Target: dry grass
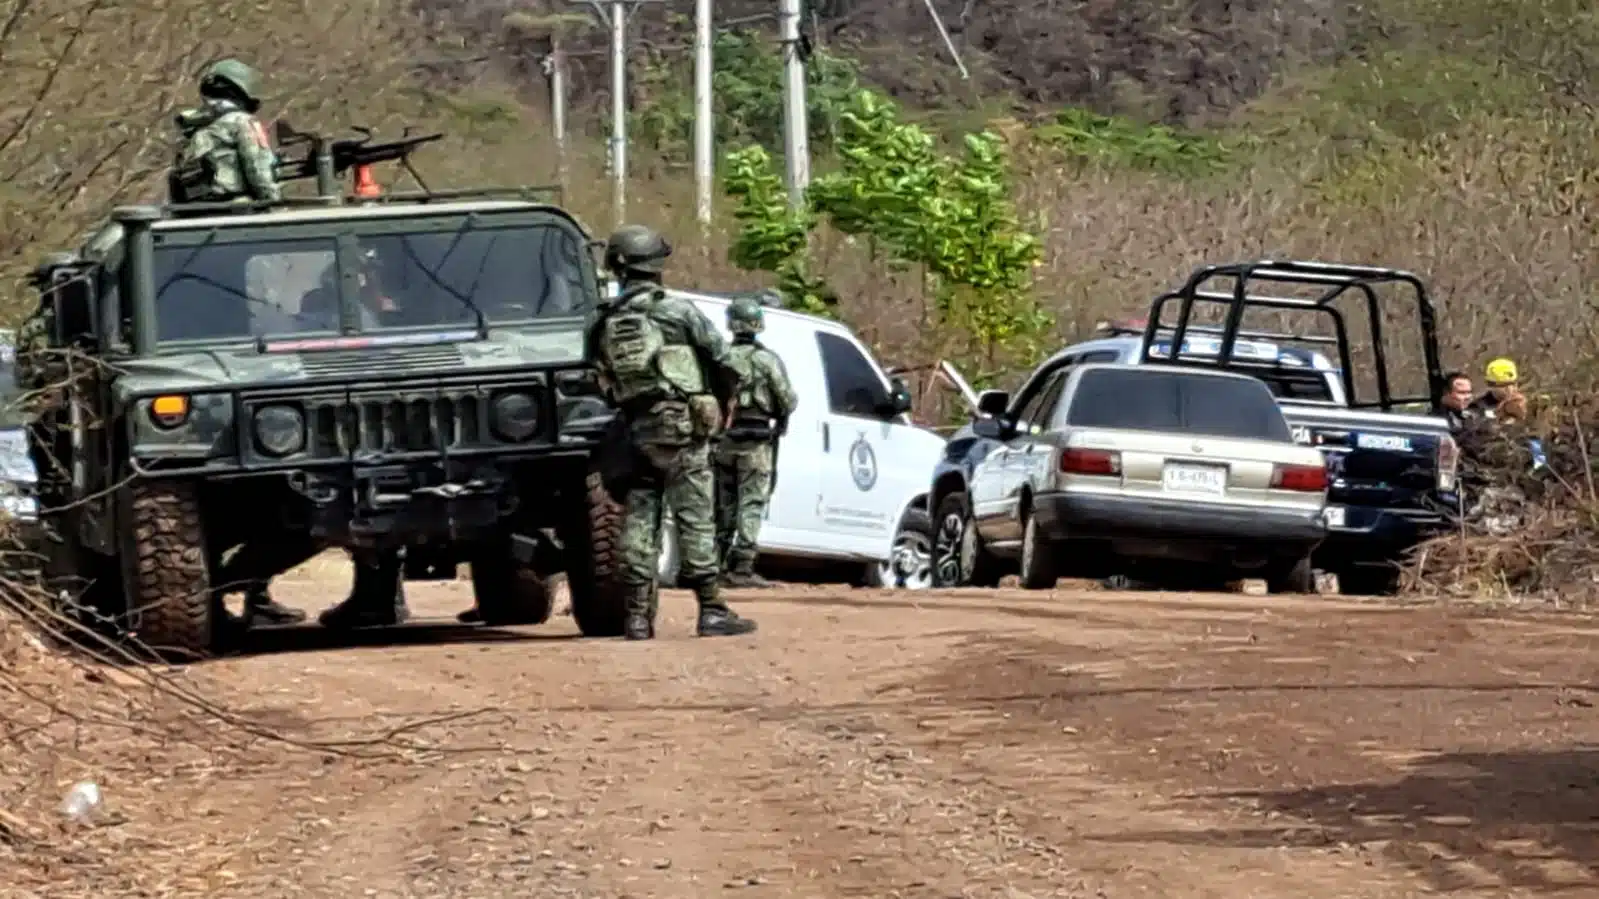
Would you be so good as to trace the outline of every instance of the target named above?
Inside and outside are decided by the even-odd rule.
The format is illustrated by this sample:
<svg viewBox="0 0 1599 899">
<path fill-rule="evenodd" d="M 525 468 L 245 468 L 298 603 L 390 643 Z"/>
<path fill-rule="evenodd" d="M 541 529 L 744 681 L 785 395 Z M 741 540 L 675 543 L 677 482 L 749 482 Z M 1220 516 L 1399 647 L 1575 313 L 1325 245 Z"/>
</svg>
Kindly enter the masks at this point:
<svg viewBox="0 0 1599 899">
<path fill-rule="evenodd" d="M 1547 400 L 1535 405 L 1531 420 L 1493 432 L 1468 432 L 1461 438 L 1473 480 L 1467 484 L 1468 511 L 1457 533 L 1439 537 L 1418 548 L 1406 581 L 1413 593 L 1452 598 L 1534 599 L 1567 607 L 1591 608 L 1599 594 L 1599 490 L 1596 486 L 1594 440 L 1599 431 L 1599 407 L 1590 396 L 1562 402 Z M 1548 460 L 1546 468 L 1534 472 L 1527 440 L 1540 439 Z M 1481 509 L 1469 508 L 1481 500 Z"/>
</svg>

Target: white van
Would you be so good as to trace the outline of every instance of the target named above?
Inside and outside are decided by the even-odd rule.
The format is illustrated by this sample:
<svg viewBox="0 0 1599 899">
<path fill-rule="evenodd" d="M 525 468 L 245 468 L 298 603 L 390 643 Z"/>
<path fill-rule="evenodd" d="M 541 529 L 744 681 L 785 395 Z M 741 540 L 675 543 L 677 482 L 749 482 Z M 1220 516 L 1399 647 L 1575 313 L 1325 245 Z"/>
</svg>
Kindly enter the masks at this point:
<svg viewBox="0 0 1599 899">
<path fill-rule="evenodd" d="M 776 484 L 759 537 L 760 569 L 782 577 L 833 570 L 876 587 L 897 585 L 896 564 L 905 572 L 904 586 L 921 589 L 931 586 L 930 517 L 926 506 L 927 474 L 942 455 L 945 438 L 913 424 L 895 402 L 896 385 L 862 343 L 840 322 L 785 310 L 767 303 L 761 343 L 782 358 L 799 401 L 778 447 Z M 751 293 L 722 294 L 669 290 L 670 294 L 692 301 L 727 338 L 726 310 L 731 300 Z M 662 532 L 661 583 L 672 583 L 677 569 L 675 529 L 669 521 Z"/>
</svg>

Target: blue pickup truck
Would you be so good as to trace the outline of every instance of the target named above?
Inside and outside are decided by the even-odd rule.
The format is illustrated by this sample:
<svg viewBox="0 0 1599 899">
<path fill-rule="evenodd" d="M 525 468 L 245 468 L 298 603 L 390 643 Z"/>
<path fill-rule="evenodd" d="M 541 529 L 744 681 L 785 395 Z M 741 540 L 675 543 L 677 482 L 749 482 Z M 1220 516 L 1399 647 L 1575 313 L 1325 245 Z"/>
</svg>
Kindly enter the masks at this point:
<svg viewBox="0 0 1599 899">
<path fill-rule="evenodd" d="M 1199 268 L 1179 289 L 1155 299 L 1138 335 L 1112 335 L 1124 361 L 1221 366 L 1258 377 L 1273 390 L 1297 441 L 1322 449 L 1329 469 L 1328 535 L 1315 554 L 1315 567 L 1338 575 L 1342 593 L 1387 594 L 1398 589 L 1400 560 L 1418 543 L 1448 529 L 1460 502 L 1457 490 L 1459 452 L 1443 414 L 1444 374 L 1440 363 L 1434 310 L 1423 282 L 1414 273 L 1366 266 L 1270 260 Z M 1319 321 L 1324 327 L 1281 331 L 1244 330 L 1245 313 L 1263 313 L 1275 322 Z M 1399 331 L 1418 342 L 1394 367 L 1385 332 Z M 1405 396 L 1395 386 L 1402 379 L 1422 388 Z M 1095 352 L 1098 340 L 1072 349 Z M 1314 348 L 1327 347 L 1336 357 L 1331 359 Z M 1383 313 L 1401 312 L 1398 324 Z"/>
</svg>

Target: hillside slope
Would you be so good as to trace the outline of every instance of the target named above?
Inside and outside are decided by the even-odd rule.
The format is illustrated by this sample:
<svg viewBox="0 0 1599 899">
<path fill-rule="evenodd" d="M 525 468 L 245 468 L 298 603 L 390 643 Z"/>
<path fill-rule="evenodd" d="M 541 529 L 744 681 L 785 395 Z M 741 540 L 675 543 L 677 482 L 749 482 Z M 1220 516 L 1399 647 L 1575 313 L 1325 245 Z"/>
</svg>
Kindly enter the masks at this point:
<svg viewBox="0 0 1599 899">
<path fill-rule="evenodd" d="M 1179 5 L 1150 0 L 1075 0 L 935 0 L 935 5 L 973 79 L 964 83 L 922 0 L 818 0 L 809 4 L 804 29 L 812 43 L 861 61 L 868 81 L 913 104 L 975 103 L 986 98 L 1025 106 L 1081 104 L 1101 109 L 1136 110 L 1155 119 L 1190 121 L 1213 118 L 1262 93 L 1281 72 L 1303 64 L 1334 61 L 1362 50 L 1369 27 L 1368 5 L 1348 0 L 1213 0 Z M 530 17 L 527 5 L 502 0 L 420 0 L 429 17 L 472 35 L 471 47 L 500 44 L 516 69 L 530 73 L 527 61 L 545 51 L 541 34 L 568 5 L 541 3 Z M 681 53 L 690 36 L 690 3 L 643 6 L 632 25 L 636 57 L 656 52 Z M 578 16 L 563 25 L 570 45 L 575 49 L 576 89 L 580 97 L 605 91 L 604 30 Z M 738 28 L 771 27 L 751 21 L 776 12 L 772 0 L 718 0 L 714 9 L 718 22 L 739 22 Z"/>
<path fill-rule="evenodd" d="M 1204 176 L 1154 170 L 1110 146 L 1092 157 L 1018 133 L 1017 200 L 1046 249 L 1035 289 L 1068 336 L 1099 317 L 1135 311 L 1194 264 L 1220 257 L 1277 253 L 1413 266 L 1435 278 L 1453 359 L 1464 365 L 1491 348 L 1535 358 L 1590 359 L 1599 341 L 1581 326 L 1599 270 L 1593 215 L 1599 168 L 1592 114 L 1599 30 L 1593 10 L 1575 0 L 1510 5 L 1493 0 L 1268 0 L 1171 4 L 975 0 L 942 5 L 982 82 L 971 94 L 973 107 L 1016 106 L 1049 113 L 1069 101 L 1132 114 L 1128 140 L 1140 140 L 1138 119 L 1181 119 L 1204 125 L 1231 163 Z M 443 127 L 452 137 L 427 151 L 425 169 L 436 184 L 547 182 L 555 172 L 536 66 L 554 9 L 496 0 L 424 0 L 371 4 L 331 3 L 311 11 L 287 0 L 217 4 L 178 0 L 137 12 L 95 0 L 65 0 L 48 8 L 20 3 L 0 39 L 0 177 L 0 272 L 11 280 L 43 249 L 69 244 L 114 203 L 157 197 L 172 144 L 171 113 L 192 98 L 192 76 L 208 58 L 236 52 L 269 76 L 267 116 L 328 130 L 353 125 Z M 833 54 L 858 54 L 867 83 L 886 85 L 903 97 L 959 97 L 919 0 L 876 4 L 835 0 L 816 4 L 816 30 Z M 850 317 L 893 358 L 914 362 L 950 348 L 947 337 L 923 328 L 921 288 L 852 247 L 822 235 L 821 260 Z M 726 263 L 726 203 L 706 241 L 692 222 L 690 188 L 680 168 L 656 166 L 636 152 L 630 216 L 664 227 L 679 245 L 676 277 L 711 287 L 760 281 Z M 640 12 L 635 83 L 687 83 L 682 71 L 659 71 L 668 60 L 682 66 L 685 3 Z M 572 206 L 599 231 L 612 223 L 594 143 L 574 158 Z M 577 56 L 591 74 L 579 79 L 573 110 L 603 111 L 595 86 L 604 56 Z M 770 9 L 764 1 L 730 0 L 716 5 L 723 20 Z M 574 53 L 600 40 L 594 28 L 566 24 Z M 159 35 L 129 53 L 128 33 Z M 634 97 L 639 120 L 650 115 L 649 96 Z M 825 167 L 826 140 L 813 148 Z"/>
</svg>

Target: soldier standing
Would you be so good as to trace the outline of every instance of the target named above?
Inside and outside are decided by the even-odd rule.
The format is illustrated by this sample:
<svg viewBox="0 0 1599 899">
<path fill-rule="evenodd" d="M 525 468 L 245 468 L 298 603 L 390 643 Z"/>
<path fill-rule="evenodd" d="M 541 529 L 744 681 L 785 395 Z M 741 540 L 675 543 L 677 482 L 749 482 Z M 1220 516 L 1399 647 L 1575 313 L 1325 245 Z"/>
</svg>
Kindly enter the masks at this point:
<svg viewBox="0 0 1599 899">
<path fill-rule="evenodd" d="M 276 157 L 265 130 L 254 114 L 259 108 L 259 77 L 253 68 L 236 59 L 225 59 L 206 67 L 199 83 L 202 106 L 180 112 L 175 118 L 183 140 L 169 175 L 169 188 L 172 202 L 219 202 L 243 199 L 274 202 L 282 197 L 276 177 Z"/>
<path fill-rule="evenodd" d="M 653 639 L 657 600 L 657 569 L 662 511 L 670 509 L 677 523 L 681 582 L 694 590 L 699 607 L 698 636 L 730 636 L 754 632 L 755 621 L 737 616 L 720 597 L 715 540 L 713 478 L 710 461 L 710 440 L 727 424 L 742 375 L 715 326 L 691 303 L 664 294 L 660 281 L 671 246 L 650 228 L 623 226 L 610 237 L 605 254 L 606 268 L 622 281 L 620 295 L 605 302 L 586 337 L 586 358 L 595 360 L 632 450 L 632 467 L 623 485 L 622 579 L 629 593 L 624 635 L 631 640 Z"/>
<path fill-rule="evenodd" d="M 715 449 L 718 553 L 724 564 L 724 584 L 734 587 L 770 587 L 770 583 L 754 571 L 758 534 L 775 480 L 776 446 L 798 401 L 781 359 L 757 340 L 764 327 L 764 315 L 759 301 L 741 297 L 728 304 L 727 325 L 734 338 L 731 353 L 747 375 L 739 390 L 735 415 L 729 429 Z"/>
</svg>

